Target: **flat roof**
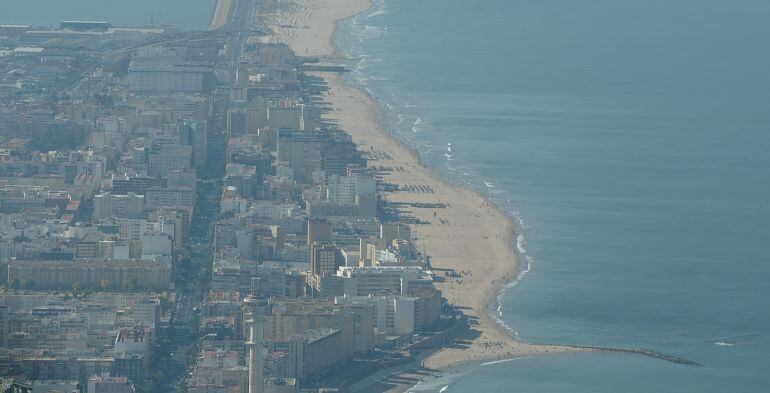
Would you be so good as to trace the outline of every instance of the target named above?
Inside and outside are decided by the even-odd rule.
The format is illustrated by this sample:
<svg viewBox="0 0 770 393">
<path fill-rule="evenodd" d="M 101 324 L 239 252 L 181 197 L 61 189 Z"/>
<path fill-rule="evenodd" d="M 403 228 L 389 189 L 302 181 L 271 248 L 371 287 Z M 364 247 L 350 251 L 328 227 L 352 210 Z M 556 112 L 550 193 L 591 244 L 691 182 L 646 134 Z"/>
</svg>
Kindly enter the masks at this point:
<svg viewBox="0 0 770 393">
<path fill-rule="evenodd" d="M 103 20 L 99 21 L 91 20 L 92 21 L 84 20 L 64 20 L 60 22 L 63 23 L 79 23 L 90 24 L 94 23 L 99 24 L 106 24 L 110 22 Z"/>
<path fill-rule="evenodd" d="M 42 53 L 44 49 L 45 48 L 39 47 L 18 47 L 14 49 L 14 52 L 19 53 Z"/>
</svg>

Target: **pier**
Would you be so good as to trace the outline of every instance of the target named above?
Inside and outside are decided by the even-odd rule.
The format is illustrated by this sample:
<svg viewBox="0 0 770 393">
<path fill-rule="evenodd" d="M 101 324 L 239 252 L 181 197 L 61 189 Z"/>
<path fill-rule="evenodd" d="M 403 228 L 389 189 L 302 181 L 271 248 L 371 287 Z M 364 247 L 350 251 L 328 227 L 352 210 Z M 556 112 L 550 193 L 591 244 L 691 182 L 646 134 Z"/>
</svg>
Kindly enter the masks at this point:
<svg viewBox="0 0 770 393">
<path fill-rule="evenodd" d="M 607 347 L 585 346 L 569 346 L 573 348 L 591 350 L 599 352 L 616 353 L 623 353 L 644 356 L 669 362 L 676 364 L 693 367 L 704 367 L 703 364 L 692 360 L 647 349 L 641 348 L 617 348 Z"/>
</svg>

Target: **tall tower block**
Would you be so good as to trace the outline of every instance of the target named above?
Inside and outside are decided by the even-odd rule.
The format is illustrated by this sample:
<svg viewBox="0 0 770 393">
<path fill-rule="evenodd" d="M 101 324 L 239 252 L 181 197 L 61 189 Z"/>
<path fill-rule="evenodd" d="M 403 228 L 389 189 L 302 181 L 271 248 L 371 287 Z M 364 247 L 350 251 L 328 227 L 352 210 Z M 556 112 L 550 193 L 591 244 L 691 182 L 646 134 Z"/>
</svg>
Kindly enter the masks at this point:
<svg viewBox="0 0 770 393">
<path fill-rule="evenodd" d="M 264 393 L 264 359 L 263 348 L 265 315 L 268 309 L 268 299 L 253 294 L 246 297 L 243 302 L 245 322 L 249 328 L 249 340 L 245 343 L 249 349 L 249 358 L 248 362 L 249 372 L 249 393 Z"/>
</svg>

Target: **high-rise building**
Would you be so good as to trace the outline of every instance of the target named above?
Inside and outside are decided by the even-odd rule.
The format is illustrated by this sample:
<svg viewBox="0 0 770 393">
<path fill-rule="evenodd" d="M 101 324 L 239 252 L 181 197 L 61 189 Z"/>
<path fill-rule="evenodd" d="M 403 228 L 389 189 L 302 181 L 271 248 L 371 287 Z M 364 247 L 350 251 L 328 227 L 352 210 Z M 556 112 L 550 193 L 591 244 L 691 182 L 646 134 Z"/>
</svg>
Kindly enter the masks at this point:
<svg viewBox="0 0 770 393">
<path fill-rule="evenodd" d="M 130 192 L 125 195 L 118 195 L 107 193 L 99 194 L 94 196 L 94 205 L 93 218 L 100 218 L 120 217 L 123 218 L 140 218 L 145 208 L 145 196 Z"/>
<path fill-rule="evenodd" d="M 0 306 L 0 348 L 5 349 L 8 341 L 9 327 L 9 319 L 10 317 L 9 308 L 5 306 Z"/>
<path fill-rule="evenodd" d="M 9 281 L 19 280 L 21 282 L 28 280 L 32 283 L 33 289 L 40 290 L 70 290 L 76 282 L 83 288 L 100 288 L 107 281 L 111 290 L 117 290 L 132 291 L 136 290 L 159 291 L 167 290 L 170 282 L 171 266 L 171 257 L 156 257 L 151 260 L 131 259 L 127 260 L 109 259 L 47 260 L 12 260 L 8 265 L 7 269 Z"/>
<path fill-rule="evenodd" d="M 143 195 L 148 188 L 152 185 L 152 179 L 148 177 L 140 177 L 136 176 L 130 177 L 117 177 L 113 176 L 112 181 L 112 194 L 117 195 L 126 195 L 131 192 L 138 194 Z"/>
<path fill-rule="evenodd" d="M 335 275 L 339 267 L 346 266 L 346 258 L 344 251 L 330 243 L 312 244 L 311 255 L 311 272 L 316 275 L 325 276 L 331 276 Z"/>
<path fill-rule="evenodd" d="M 169 143 L 154 143 L 150 151 L 148 162 L 148 172 L 151 177 L 167 177 L 170 171 L 188 171 L 192 168 L 191 164 L 193 155 L 192 147 L 188 145 L 175 144 Z"/>
<path fill-rule="evenodd" d="M 327 242 L 331 240 L 332 232 L 332 224 L 326 220 L 314 219 L 309 219 L 308 222 L 307 241 L 307 245 L 311 246 L 317 242 Z"/>
<path fill-rule="evenodd" d="M 312 180 L 312 173 L 322 169 L 322 149 L 324 142 L 323 134 L 317 133 L 309 133 L 297 132 L 289 130 L 281 130 L 278 135 L 278 161 L 285 163 L 292 169 L 294 179 L 304 183 Z"/>
<path fill-rule="evenodd" d="M 182 119 L 179 124 L 180 143 L 183 145 L 191 146 L 192 150 L 192 162 L 194 167 L 199 171 L 206 166 L 207 158 L 207 128 L 203 122 L 194 120 Z"/>
<path fill-rule="evenodd" d="M 323 158 L 323 164 L 322 168 L 328 176 L 334 175 L 343 176 L 348 174 L 348 168 L 352 165 L 360 167 L 366 167 L 366 161 L 358 150 L 350 135 L 340 130 L 327 129 L 320 134 L 324 135 Z"/>
<path fill-rule="evenodd" d="M 296 378 L 267 378 L 265 381 L 265 388 L 264 393 L 299 393 L 299 383 Z"/>
<path fill-rule="evenodd" d="M 303 108 L 301 105 L 296 107 L 272 107 L 268 108 L 268 124 L 269 128 L 282 129 L 303 130 Z"/>
<path fill-rule="evenodd" d="M 149 209 L 168 208 L 177 208 L 192 211 L 195 198 L 195 190 L 188 187 L 179 187 L 177 188 L 152 188 L 146 191 L 145 207 Z"/>
<path fill-rule="evenodd" d="M 99 375 L 91 377 L 88 381 L 88 393 L 134 393 L 135 391 L 133 384 L 125 377 L 112 377 L 107 373 L 103 373 Z"/>
<path fill-rule="evenodd" d="M 187 62 L 168 62 L 143 60 L 141 61 L 134 61 L 129 65 L 128 82 L 129 90 L 140 93 L 169 93 L 173 92 L 192 93 L 209 93 L 213 86 L 213 72 L 210 64 Z"/>
<path fill-rule="evenodd" d="M 420 268 L 416 267 L 354 267 L 348 266 L 337 271 L 337 276 L 342 278 L 344 295 L 353 297 L 360 296 L 391 294 L 401 294 L 406 295 L 422 288 L 433 286 L 432 277 Z"/>
<path fill-rule="evenodd" d="M 333 175 L 328 178 L 327 183 L 327 201 L 344 205 L 355 205 L 358 216 L 374 216 L 377 212 L 377 187 L 375 177 L 365 174 L 359 174 L 352 176 L 341 176 Z"/>
<path fill-rule="evenodd" d="M 244 318 L 249 330 L 249 339 L 246 344 L 249 349 L 248 368 L 249 366 L 249 382 L 248 393 L 264 393 L 264 354 L 263 352 L 265 315 L 268 308 L 268 303 L 266 298 L 261 298 L 254 295 L 250 295 L 243 300 L 244 314 Z"/>
</svg>

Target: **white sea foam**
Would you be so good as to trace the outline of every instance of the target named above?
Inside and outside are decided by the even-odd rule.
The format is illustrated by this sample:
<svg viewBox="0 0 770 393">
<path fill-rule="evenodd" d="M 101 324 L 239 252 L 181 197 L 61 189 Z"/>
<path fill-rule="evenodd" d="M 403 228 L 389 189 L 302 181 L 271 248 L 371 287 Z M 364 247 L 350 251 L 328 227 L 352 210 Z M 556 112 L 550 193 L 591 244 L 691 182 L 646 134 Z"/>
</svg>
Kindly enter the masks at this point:
<svg viewBox="0 0 770 393">
<path fill-rule="evenodd" d="M 526 231 L 529 228 L 523 220 L 520 213 L 518 211 L 514 211 L 510 217 L 514 220 L 519 231 L 522 232 Z M 510 203 L 510 198 L 506 201 Z"/>
<path fill-rule="evenodd" d="M 519 233 L 516 237 L 516 244 L 517 252 L 521 255 L 526 256 L 525 241 L 524 235 Z"/>
<path fill-rule="evenodd" d="M 359 51 L 357 55 L 359 59 L 360 62 L 365 62 L 370 63 L 368 62 L 375 63 L 381 62 L 384 60 L 381 58 L 375 57 L 363 51 Z"/>
<path fill-rule="evenodd" d="M 729 336 L 720 338 L 712 344 L 722 346 L 737 346 L 748 345 L 754 343 L 758 341 L 763 341 L 767 339 L 763 336 L 752 334 L 747 335 Z"/>
<path fill-rule="evenodd" d="M 414 123 L 412 129 L 413 132 L 418 133 L 416 132 L 421 132 L 425 130 L 427 123 L 423 119 L 419 118 L 417 118 Z"/>
<path fill-rule="evenodd" d="M 531 270 L 532 266 L 532 260 L 526 253 L 525 247 L 526 243 L 523 233 L 518 233 L 516 237 L 516 248 L 520 265 L 519 270 L 513 280 L 505 285 L 502 290 L 498 295 L 496 301 L 497 305 L 496 309 L 497 313 L 494 317 L 496 322 L 500 326 L 512 333 L 514 336 L 518 336 L 518 332 L 508 325 L 503 321 L 502 302 L 508 291 L 515 287 Z"/>
<path fill-rule="evenodd" d="M 358 36 L 360 41 L 376 39 L 382 36 L 388 29 L 387 27 L 380 27 L 366 24 Z"/>
<path fill-rule="evenodd" d="M 372 18 L 378 16 L 390 14 L 390 11 L 382 9 L 380 9 L 368 15 L 368 18 Z"/>
<path fill-rule="evenodd" d="M 443 149 L 443 147 L 441 146 L 427 144 L 426 143 L 424 152 L 426 153 L 430 153 L 435 151 L 439 151 Z"/>
<path fill-rule="evenodd" d="M 482 363 L 481 366 L 485 366 L 503 363 L 505 363 L 517 360 L 522 359 L 530 358 L 532 356 L 522 356 L 524 357 L 519 357 L 504 359 Z"/>
<path fill-rule="evenodd" d="M 357 84 L 364 88 L 366 88 L 367 83 L 368 79 L 363 73 L 354 73 L 353 77 L 356 80 Z"/>
</svg>

